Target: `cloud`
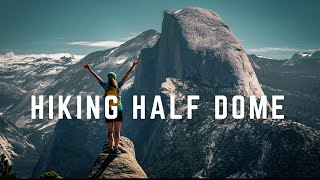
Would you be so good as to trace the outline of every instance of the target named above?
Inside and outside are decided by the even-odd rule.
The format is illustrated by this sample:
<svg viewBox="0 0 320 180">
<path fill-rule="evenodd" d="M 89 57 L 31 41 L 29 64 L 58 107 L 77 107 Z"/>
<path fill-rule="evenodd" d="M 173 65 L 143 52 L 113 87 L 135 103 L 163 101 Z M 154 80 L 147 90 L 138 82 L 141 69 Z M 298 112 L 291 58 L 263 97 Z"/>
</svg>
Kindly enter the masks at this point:
<svg viewBox="0 0 320 180">
<path fill-rule="evenodd" d="M 120 39 L 122 40 L 125 40 L 126 41 L 131 39 L 134 38 L 140 34 L 138 33 L 133 32 L 129 33 L 130 34 L 126 37 Z"/>
<path fill-rule="evenodd" d="M 302 52 L 300 51 L 306 52 L 310 52 L 319 51 L 320 49 L 304 49 L 296 48 L 280 47 L 266 47 L 262 48 L 256 48 L 248 49 L 247 51 L 250 53 L 256 53 L 273 52 Z"/>
<path fill-rule="evenodd" d="M 4 55 L 2 56 L 5 58 L 14 58 L 15 56 L 16 55 L 12 52 L 9 52 Z"/>
<path fill-rule="evenodd" d="M 86 46 L 93 47 L 117 47 L 124 43 L 125 42 L 119 41 L 79 41 L 75 42 L 67 42 L 67 44 L 72 45 Z"/>
</svg>

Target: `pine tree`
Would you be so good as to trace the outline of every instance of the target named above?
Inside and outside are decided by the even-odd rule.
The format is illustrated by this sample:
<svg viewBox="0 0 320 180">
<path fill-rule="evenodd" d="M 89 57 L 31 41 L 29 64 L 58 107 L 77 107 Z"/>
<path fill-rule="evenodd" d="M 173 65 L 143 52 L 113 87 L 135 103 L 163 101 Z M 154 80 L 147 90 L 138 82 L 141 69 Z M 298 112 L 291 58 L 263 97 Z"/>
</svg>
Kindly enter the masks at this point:
<svg viewBox="0 0 320 180">
<path fill-rule="evenodd" d="M 40 176 L 40 179 L 63 179 L 63 177 L 62 177 L 57 173 L 54 171 L 50 171 L 48 172 L 47 172 Z"/>
<path fill-rule="evenodd" d="M 8 178 L 12 179 L 16 178 L 16 173 L 13 173 L 12 170 L 12 165 L 10 165 L 9 160 L 8 160 L 6 155 L 4 154 L 3 153 L 0 157 L 0 179 L 10 179 Z"/>
</svg>

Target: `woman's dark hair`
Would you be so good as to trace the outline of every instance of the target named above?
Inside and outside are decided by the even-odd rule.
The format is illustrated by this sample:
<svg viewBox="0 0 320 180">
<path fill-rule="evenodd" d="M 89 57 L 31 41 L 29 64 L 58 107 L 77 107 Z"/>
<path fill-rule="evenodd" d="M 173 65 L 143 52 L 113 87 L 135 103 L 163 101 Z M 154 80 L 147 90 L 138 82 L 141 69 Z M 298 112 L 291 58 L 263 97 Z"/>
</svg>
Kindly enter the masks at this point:
<svg viewBox="0 0 320 180">
<path fill-rule="evenodd" d="M 111 78 L 108 80 L 108 86 L 109 84 L 110 88 L 118 88 L 118 84 L 116 80 L 117 79 Z"/>
</svg>

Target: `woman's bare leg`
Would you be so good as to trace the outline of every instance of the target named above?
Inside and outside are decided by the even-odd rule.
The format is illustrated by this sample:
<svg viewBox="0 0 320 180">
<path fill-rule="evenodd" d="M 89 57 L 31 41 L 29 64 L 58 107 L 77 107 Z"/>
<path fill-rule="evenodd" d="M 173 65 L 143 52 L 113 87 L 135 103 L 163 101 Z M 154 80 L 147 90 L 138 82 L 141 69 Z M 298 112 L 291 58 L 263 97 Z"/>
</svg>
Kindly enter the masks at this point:
<svg viewBox="0 0 320 180">
<path fill-rule="evenodd" d="M 108 138 L 108 142 L 111 149 L 113 149 L 114 145 L 113 129 L 113 123 L 111 122 L 109 123 L 107 123 L 107 128 Z"/>
<path fill-rule="evenodd" d="M 119 144 L 120 138 L 120 131 L 122 123 L 123 122 L 117 121 L 115 121 L 115 125 L 114 129 L 115 133 L 114 132 L 115 136 L 114 138 L 115 140 L 115 148 L 117 149 Z"/>
</svg>

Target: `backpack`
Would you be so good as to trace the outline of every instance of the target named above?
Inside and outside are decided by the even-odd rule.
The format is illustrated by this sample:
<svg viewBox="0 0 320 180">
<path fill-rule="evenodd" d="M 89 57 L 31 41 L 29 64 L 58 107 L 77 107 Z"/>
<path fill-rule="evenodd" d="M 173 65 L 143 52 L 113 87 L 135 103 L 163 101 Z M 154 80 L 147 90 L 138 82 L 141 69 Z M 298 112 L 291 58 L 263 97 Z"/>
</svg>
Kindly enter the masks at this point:
<svg viewBox="0 0 320 180">
<path fill-rule="evenodd" d="M 120 106 L 121 104 L 120 92 L 119 88 L 112 87 L 108 81 L 105 92 L 105 96 L 116 96 L 118 99 L 118 103 L 113 103 L 113 101 L 111 100 L 109 100 L 109 104 L 110 108 L 112 106 Z"/>
</svg>

